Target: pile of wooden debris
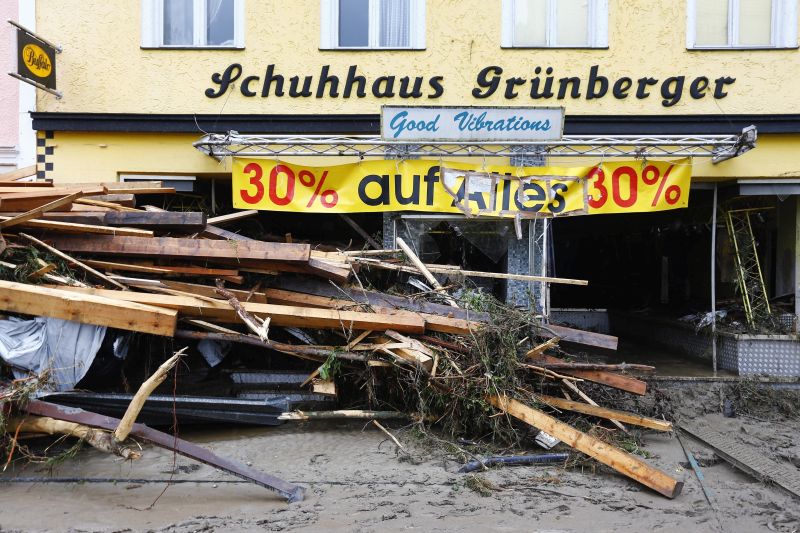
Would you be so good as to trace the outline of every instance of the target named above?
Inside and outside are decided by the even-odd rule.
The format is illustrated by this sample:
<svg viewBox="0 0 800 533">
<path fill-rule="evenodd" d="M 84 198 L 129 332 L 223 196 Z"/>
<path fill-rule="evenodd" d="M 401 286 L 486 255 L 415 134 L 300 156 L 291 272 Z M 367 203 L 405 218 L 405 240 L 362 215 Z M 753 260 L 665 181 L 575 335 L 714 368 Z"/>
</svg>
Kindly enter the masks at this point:
<svg viewBox="0 0 800 533">
<path fill-rule="evenodd" d="M 159 365 L 169 359 L 149 380 L 145 371 L 121 421 L 104 415 L 56 406 L 58 395 L 42 396 L 45 387 L 32 387 L 22 368 L 14 368 L 17 380 L 7 380 L 0 392 L 10 459 L 21 433 L 66 433 L 132 459 L 138 454 L 124 445 L 129 433 L 270 487 L 291 500 L 302 496 L 297 487 L 222 459 L 184 441 L 133 423 L 143 408 L 158 400 L 152 394 L 177 360 L 172 344 L 196 351 L 197 342 L 227 342 L 258 353 L 264 363 L 260 368 L 281 369 L 281 360 L 292 360 L 291 369 L 305 377 L 294 387 L 338 400 L 349 411 L 298 411 L 296 403 L 278 410 L 277 420 L 354 416 L 365 418 L 404 416 L 421 425 L 437 424 L 453 437 L 478 437 L 519 443 L 527 431 L 548 448 L 559 441 L 671 498 L 680 493 L 682 483 L 611 443 L 565 422 L 566 411 L 587 421 L 606 420 L 624 433 L 628 424 L 659 431 L 671 431 L 671 423 L 597 405 L 580 387 L 583 380 L 642 396 L 647 385 L 628 372 L 652 370 L 634 365 L 607 365 L 575 362 L 563 357 L 559 342 L 616 349 L 616 338 L 546 323 L 527 312 L 508 309 L 486 296 L 480 308 L 466 306 L 442 281 L 474 276 L 502 277 L 533 282 L 586 284 L 577 280 L 465 271 L 448 265 L 425 265 L 403 239 L 397 239 L 398 249 L 346 251 L 291 242 L 266 242 L 223 229 L 257 213 L 246 211 L 210 218 L 201 212 L 173 212 L 151 206 L 133 207 L 144 197 L 175 193 L 158 183 L 53 186 L 46 182 L 17 181 L 0 176 L 0 227 L 3 248 L 0 263 L 0 310 L 6 313 L 63 320 L 136 333 L 150 345 L 166 347 L 155 356 Z M 387 270 L 395 276 L 417 277 L 431 289 L 415 296 L 376 290 Z M 7 365 L 3 374 L 9 377 L 13 365 Z"/>
</svg>

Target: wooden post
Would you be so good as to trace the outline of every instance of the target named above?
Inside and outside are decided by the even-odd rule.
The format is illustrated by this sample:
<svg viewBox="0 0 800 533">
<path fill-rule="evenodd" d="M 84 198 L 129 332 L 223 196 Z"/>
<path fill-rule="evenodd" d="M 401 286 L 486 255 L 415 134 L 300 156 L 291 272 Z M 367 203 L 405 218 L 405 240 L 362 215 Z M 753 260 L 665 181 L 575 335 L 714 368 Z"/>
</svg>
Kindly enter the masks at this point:
<svg viewBox="0 0 800 533">
<path fill-rule="evenodd" d="M 402 238 L 398 237 L 397 236 L 396 241 L 398 245 L 415 266 L 431 284 L 437 292 L 442 293 L 446 298 L 449 305 L 457 308 L 459 307 L 455 300 L 447 294 L 444 288 L 427 268 L 413 251 L 405 242 Z"/>
</svg>

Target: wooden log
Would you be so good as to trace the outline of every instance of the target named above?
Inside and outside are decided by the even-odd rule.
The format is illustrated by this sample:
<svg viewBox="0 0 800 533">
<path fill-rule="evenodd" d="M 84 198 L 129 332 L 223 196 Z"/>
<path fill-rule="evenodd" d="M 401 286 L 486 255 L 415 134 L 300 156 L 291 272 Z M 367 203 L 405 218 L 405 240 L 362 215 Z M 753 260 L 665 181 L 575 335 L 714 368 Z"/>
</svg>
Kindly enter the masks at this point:
<svg viewBox="0 0 800 533">
<path fill-rule="evenodd" d="M 167 309 L 88 294 L 75 292 L 77 290 L 85 291 L 89 289 L 72 287 L 59 289 L 0 280 L 0 310 L 37 316 L 43 316 L 84 323 L 164 336 L 173 336 L 176 326 L 177 314 L 175 310 Z"/>
<path fill-rule="evenodd" d="M 152 231 L 129 228 L 115 228 L 98 225 L 93 225 L 52 220 L 32 219 L 21 222 L 19 225 L 30 228 L 50 230 L 61 233 L 79 234 L 106 235 L 128 236 L 150 238 L 154 235 Z M 9 220 L 10 217 L 0 216 L 0 220 Z"/>
<path fill-rule="evenodd" d="M 673 427 L 670 422 L 647 417 L 619 410 L 606 408 L 546 395 L 537 394 L 536 399 L 555 408 L 567 410 L 606 419 L 619 421 L 664 432 L 672 431 Z"/>
<path fill-rule="evenodd" d="M 202 259 L 222 259 L 230 261 L 251 261 L 260 262 L 275 261 L 297 263 L 308 263 L 310 256 L 310 246 L 305 244 L 289 244 L 261 242 L 219 241 L 164 237 L 144 238 L 137 237 L 93 236 L 89 238 L 78 238 L 71 236 L 48 235 L 45 240 L 62 250 L 103 255 L 116 255 L 120 256 L 176 258 L 197 260 Z"/>
<path fill-rule="evenodd" d="M 65 435 L 78 438 L 88 443 L 93 447 L 101 451 L 119 456 L 129 460 L 136 460 L 142 457 L 140 452 L 129 448 L 120 446 L 114 443 L 109 432 L 76 423 L 56 419 L 49 417 L 28 415 L 24 417 L 11 419 L 7 429 L 12 432 L 18 432 L 51 435 Z"/>
<path fill-rule="evenodd" d="M 83 193 L 79 191 L 68 195 L 13 217 L 0 221 L 0 228 L 8 228 L 37 218 L 47 211 L 50 211 L 79 199 Z"/>
<path fill-rule="evenodd" d="M 259 325 L 258 320 L 247 311 L 238 300 L 234 294 L 226 289 L 222 280 L 216 280 L 216 292 L 227 300 L 230 306 L 235 310 L 236 314 L 249 329 L 254 333 L 263 341 L 268 341 L 268 329 L 270 322 L 269 316 Z"/>
<path fill-rule="evenodd" d="M 423 333 L 425 329 L 425 320 L 412 313 L 397 312 L 391 313 L 369 313 L 266 304 L 251 302 L 242 302 L 242 306 L 248 313 L 271 318 L 273 325 L 307 328 L 324 328 L 385 331 L 391 329 L 405 333 Z M 184 316 L 194 318 L 215 319 L 234 323 L 238 321 L 233 310 L 225 301 L 208 299 L 99 289 L 66 288 L 62 289 L 116 299 L 121 301 L 134 302 L 177 310 Z"/>
<path fill-rule="evenodd" d="M 188 347 L 184 347 L 163 363 L 159 367 L 139 388 L 132 398 L 125 412 L 113 434 L 114 442 L 121 443 L 126 440 L 131 431 L 136 420 L 147 399 L 158 386 L 165 381 L 168 373 L 177 363 Z"/>
<path fill-rule="evenodd" d="M 684 483 L 673 478 L 663 471 L 648 464 L 639 458 L 590 435 L 582 432 L 536 409 L 504 396 L 491 396 L 486 399 L 500 410 L 560 440 L 567 445 L 587 455 L 669 498 L 674 498 L 679 495 Z"/>
<path fill-rule="evenodd" d="M 646 382 L 639 380 L 635 378 L 603 371 L 583 370 L 564 370 L 563 373 L 572 376 L 609 386 L 635 394 L 643 396 L 646 392 L 647 386 Z M 556 357 L 542 354 L 529 358 L 533 361 L 550 362 L 555 363 L 564 361 Z"/>
<path fill-rule="evenodd" d="M 153 230 L 177 230 L 189 232 L 202 231 L 206 226 L 206 214 L 201 212 L 173 212 L 167 211 L 159 212 L 137 211 L 120 211 L 105 213 L 104 222 L 112 226 L 126 226 L 142 228 Z"/>
<path fill-rule="evenodd" d="M 444 288 L 422 262 L 413 250 L 406 244 L 402 238 L 397 237 L 396 240 L 398 246 L 402 249 L 405 254 L 414 265 L 431 284 L 437 292 L 442 293 L 446 298 L 446 300 L 451 307 L 459 308 L 460 307 L 451 296 L 447 294 Z"/>
<path fill-rule="evenodd" d="M 96 277 L 114 286 L 123 290 L 127 290 L 127 287 L 103 274 L 89 266 L 68 255 L 36 238 L 24 233 L 19 233 L 20 236 L 45 249 L 57 256 L 75 265 Z"/>
</svg>

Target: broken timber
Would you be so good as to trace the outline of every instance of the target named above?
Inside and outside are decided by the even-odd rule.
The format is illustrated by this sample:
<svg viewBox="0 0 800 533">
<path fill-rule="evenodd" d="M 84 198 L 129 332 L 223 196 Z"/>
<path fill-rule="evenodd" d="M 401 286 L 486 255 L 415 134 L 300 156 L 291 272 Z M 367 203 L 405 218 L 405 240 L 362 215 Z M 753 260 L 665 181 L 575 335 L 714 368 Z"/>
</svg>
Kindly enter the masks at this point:
<svg viewBox="0 0 800 533">
<path fill-rule="evenodd" d="M 130 434 L 163 448 L 175 451 L 180 454 L 219 469 L 273 491 L 279 494 L 290 502 L 303 501 L 303 488 L 268 474 L 260 472 L 234 460 L 219 457 L 211 451 L 179 438 L 153 429 L 141 424 L 133 424 Z M 72 407 L 65 407 L 38 400 L 32 400 L 24 406 L 28 413 L 76 423 L 115 432 L 121 420 Z"/>
<path fill-rule="evenodd" d="M 661 470 L 649 465 L 637 457 L 578 430 L 540 411 L 515 400 L 502 396 L 491 396 L 486 399 L 497 408 L 558 439 L 568 445 L 669 498 L 674 498 L 680 494 L 684 483 L 673 478 Z"/>
<path fill-rule="evenodd" d="M 605 371 L 593 370 L 574 370 L 566 369 L 560 371 L 565 374 L 609 386 L 635 394 L 642 395 L 646 394 L 647 383 L 632 377 Z M 559 358 L 543 354 L 535 355 L 529 358 L 532 361 L 556 363 L 561 363 L 566 362 Z"/>
<path fill-rule="evenodd" d="M 58 289 L 6 281 L 0 281 L 0 309 L 18 313 L 56 318 L 84 323 L 164 336 L 174 336 L 178 312 L 173 310 L 86 294 L 77 293 L 70 290 Z"/>
</svg>

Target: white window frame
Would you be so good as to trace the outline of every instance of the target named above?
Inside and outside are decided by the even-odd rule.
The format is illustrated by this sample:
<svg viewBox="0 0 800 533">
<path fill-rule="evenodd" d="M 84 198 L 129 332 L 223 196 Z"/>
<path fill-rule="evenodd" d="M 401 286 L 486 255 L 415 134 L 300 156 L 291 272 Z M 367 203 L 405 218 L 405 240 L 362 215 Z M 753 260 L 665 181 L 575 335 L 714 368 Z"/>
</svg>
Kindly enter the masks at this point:
<svg viewBox="0 0 800 533">
<path fill-rule="evenodd" d="M 379 37 L 380 20 L 379 7 L 379 0 L 369 0 L 369 18 L 368 45 L 361 47 L 345 47 L 339 46 L 339 0 L 320 0 L 320 49 L 329 50 L 424 50 L 426 46 L 426 0 L 410 0 L 409 47 L 381 47 Z"/>
<path fill-rule="evenodd" d="M 548 0 L 548 17 L 546 23 L 546 44 L 538 46 L 520 45 L 515 45 L 515 25 L 514 0 L 502 0 L 502 9 L 501 13 L 502 23 L 501 47 L 506 48 L 563 48 L 567 49 L 600 48 L 608 48 L 608 21 L 609 17 L 608 0 L 588 0 L 588 15 L 587 28 L 589 33 L 586 46 L 557 45 L 557 30 L 558 0 Z"/>
<path fill-rule="evenodd" d="M 206 45 L 206 0 L 193 0 L 193 16 L 195 22 L 202 22 L 193 24 L 193 40 L 192 44 L 166 45 L 163 41 L 163 16 L 164 0 L 142 0 L 141 7 L 141 48 L 185 49 L 189 48 L 208 49 L 244 49 L 244 0 L 234 0 L 234 43 L 229 45 Z"/>
<path fill-rule="evenodd" d="M 739 29 L 740 0 L 728 0 L 728 26 L 727 44 L 715 45 L 696 45 L 697 11 L 697 0 L 687 0 L 687 21 L 686 48 L 692 50 L 748 49 L 782 49 L 798 47 L 797 38 L 797 0 L 772 0 L 772 10 L 771 41 L 769 45 L 748 45 L 739 43 Z"/>
</svg>

